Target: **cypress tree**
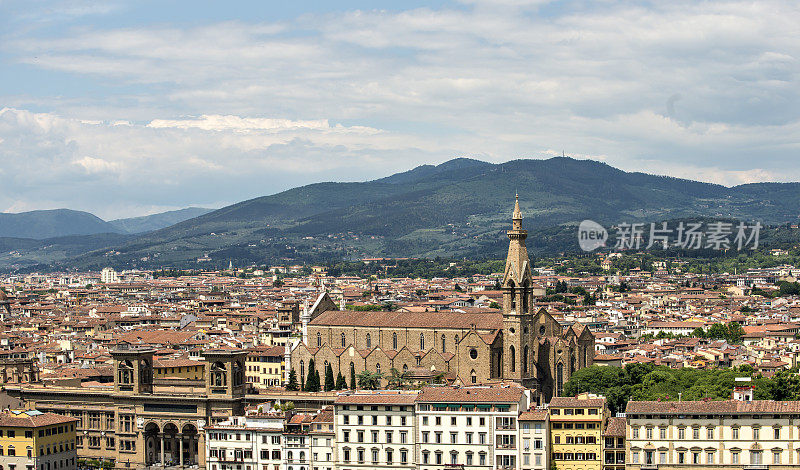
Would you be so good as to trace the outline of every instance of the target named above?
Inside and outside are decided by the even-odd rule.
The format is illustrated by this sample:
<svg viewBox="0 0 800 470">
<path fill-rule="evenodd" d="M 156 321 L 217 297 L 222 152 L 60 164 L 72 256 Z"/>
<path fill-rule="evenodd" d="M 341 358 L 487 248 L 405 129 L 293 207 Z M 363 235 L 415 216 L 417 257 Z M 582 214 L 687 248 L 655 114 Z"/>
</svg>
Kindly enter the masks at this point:
<svg viewBox="0 0 800 470">
<path fill-rule="evenodd" d="M 336 391 L 337 390 L 343 390 L 347 388 L 347 384 L 346 380 L 342 374 L 340 370 L 337 375 L 335 386 Z"/>
<path fill-rule="evenodd" d="M 328 364 L 325 371 L 325 376 L 324 391 L 332 391 L 335 387 L 335 383 L 332 368 L 330 364 Z"/>
<path fill-rule="evenodd" d="M 286 390 L 291 391 L 297 391 L 299 388 L 297 379 L 297 375 L 296 371 L 292 368 L 289 374 L 289 378 L 288 382 L 286 386 Z"/>
</svg>

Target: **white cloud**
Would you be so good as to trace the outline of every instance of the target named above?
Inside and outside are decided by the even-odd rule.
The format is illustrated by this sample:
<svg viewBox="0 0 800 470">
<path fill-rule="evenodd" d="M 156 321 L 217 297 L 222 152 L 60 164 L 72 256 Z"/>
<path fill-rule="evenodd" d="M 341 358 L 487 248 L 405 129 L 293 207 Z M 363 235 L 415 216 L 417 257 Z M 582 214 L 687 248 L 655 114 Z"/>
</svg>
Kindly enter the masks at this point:
<svg viewBox="0 0 800 470">
<path fill-rule="evenodd" d="M 36 177 L 57 179 L 61 168 L 85 179 L 113 173 L 120 187 L 153 188 L 161 197 L 172 198 L 196 178 L 213 178 L 231 188 L 239 177 L 262 177 L 272 185 L 251 185 L 252 195 L 274 192 L 288 184 L 322 179 L 376 177 L 429 160 L 436 163 L 457 154 L 478 155 L 493 161 L 561 154 L 598 159 L 627 170 L 647 170 L 731 184 L 759 179 L 793 180 L 800 178 L 796 167 L 800 130 L 800 40 L 796 33 L 800 4 L 778 0 L 697 2 L 686 0 L 653 3 L 514 0 L 465 0 L 455 7 L 337 12 L 263 24 L 246 19 L 184 27 L 160 23 L 124 28 L 97 27 L 75 28 L 60 35 L 11 37 L 0 47 L 9 57 L 47 72 L 56 71 L 124 90 L 107 96 L 80 98 L 10 96 L 5 103 L 16 103 L 13 112 L 0 112 L 0 160 L 50 161 Z M 92 171 L 74 163 L 90 157 L 113 165 Z M 208 200 L 234 201 L 239 196 L 221 197 L 222 191 L 206 187 Z M 52 113 L 31 113 L 22 109 L 51 109 Z"/>
</svg>

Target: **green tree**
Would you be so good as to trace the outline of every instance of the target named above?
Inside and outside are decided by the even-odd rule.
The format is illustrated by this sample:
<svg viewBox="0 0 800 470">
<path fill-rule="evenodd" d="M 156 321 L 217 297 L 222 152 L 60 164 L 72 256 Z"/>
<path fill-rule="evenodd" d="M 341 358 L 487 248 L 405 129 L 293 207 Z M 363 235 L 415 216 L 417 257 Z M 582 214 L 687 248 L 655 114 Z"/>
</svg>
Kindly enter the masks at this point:
<svg viewBox="0 0 800 470">
<path fill-rule="evenodd" d="M 307 376 L 305 383 L 304 391 L 314 392 L 318 392 L 320 390 L 318 373 L 315 367 L 314 359 L 313 358 L 309 360 L 309 368 Z"/>
<path fill-rule="evenodd" d="M 342 374 L 340 370 L 337 375 L 335 386 L 336 391 L 337 390 L 343 390 L 347 388 L 347 384 L 346 380 Z"/>
<path fill-rule="evenodd" d="M 335 387 L 335 383 L 332 368 L 330 364 L 328 364 L 325 369 L 325 376 L 324 391 L 332 391 Z"/>
<path fill-rule="evenodd" d="M 383 375 L 379 373 L 373 373 L 367 370 L 365 370 L 358 374 L 357 378 L 358 382 L 358 386 L 362 389 L 371 390 L 377 390 L 380 386 L 380 381 Z"/>
<path fill-rule="evenodd" d="M 406 378 L 394 367 L 390 369 L 390 374 L 387 380 L 387 388 L 398 389 L 404 388 L 407 384 Z"/>
<path fill-rule="evenodd" d="M 355 391 L 356 387 L 356 376 L 354 370 L 355 369 L 351 367 L 350 372 L 350 389 Z"/>
<path fill-rule="evenodd" d="M 289 374 L 289 378 L 288 382 L 286 386 L 286 390 L 291 391 L 295 391 L 299 390 L 299 388 L 296 371 L 292 368 Z"/>
</svg>

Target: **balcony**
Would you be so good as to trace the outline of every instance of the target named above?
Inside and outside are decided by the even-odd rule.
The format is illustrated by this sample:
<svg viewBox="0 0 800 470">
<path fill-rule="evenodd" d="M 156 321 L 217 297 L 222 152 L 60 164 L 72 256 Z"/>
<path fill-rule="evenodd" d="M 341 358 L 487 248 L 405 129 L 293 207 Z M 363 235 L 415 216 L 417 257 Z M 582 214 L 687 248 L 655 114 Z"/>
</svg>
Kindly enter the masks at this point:
<svg viewBox="0 0 800 470">
<path fill-rule="evenodd" d="M 514 450 L 516 449 L 516 445 L 512 443 L 508 444 L 503 444 L 499 443 L 496 445 L 496 449 L 501 450 Z"/>
</svg>

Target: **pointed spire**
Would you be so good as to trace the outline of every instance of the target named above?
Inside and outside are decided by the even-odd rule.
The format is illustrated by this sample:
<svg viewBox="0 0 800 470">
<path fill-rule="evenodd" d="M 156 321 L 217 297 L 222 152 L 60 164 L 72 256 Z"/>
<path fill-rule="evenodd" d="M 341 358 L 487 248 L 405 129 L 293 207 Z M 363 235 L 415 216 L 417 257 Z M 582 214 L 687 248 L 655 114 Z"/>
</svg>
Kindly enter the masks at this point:
<svg viewBox="0 0 800 470">
<path fill-rule="evenodd" d="M 521 226 L 522 218 L 521 210 L 519 204 L 519 197 L 517 193 L 515 196 L 515 205 L 512 217 L 512 226 L 513 230 L 521 230 Z"/>
</svg>

